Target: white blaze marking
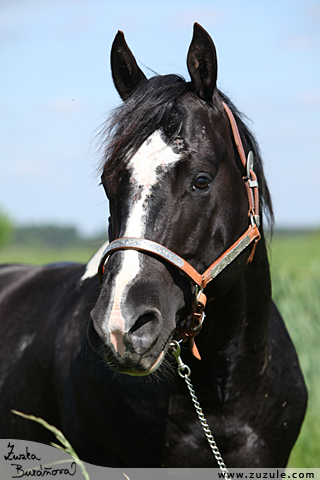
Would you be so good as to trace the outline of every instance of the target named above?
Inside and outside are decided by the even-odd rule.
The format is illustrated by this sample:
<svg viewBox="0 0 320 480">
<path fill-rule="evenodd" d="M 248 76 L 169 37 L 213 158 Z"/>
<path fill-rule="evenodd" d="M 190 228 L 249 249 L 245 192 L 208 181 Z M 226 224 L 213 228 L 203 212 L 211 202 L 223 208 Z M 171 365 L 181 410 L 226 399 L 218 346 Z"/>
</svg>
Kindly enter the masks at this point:
<svg viewBox="0 0 320 480">
<path fill-rule="evenodd" d="M 162 173 L 173 167 L 181 158 L 179 154 L 174 153 L 173 149 L 166 144 L 161 137 L 160 131 L 155 131 L 144 143 L 130 161 L 128 165 L 132 174 L 131 181 L 134 186 L 132 198 L 132 206 L 127 221 L 126 230 L 124 236 L 131 237 L 144 238 L 146 226 L 147 210 L 147 200 L 151 193 L 153 187 L 157 184 Z M 125 287 L 139 274 L 139 253 L 132 250 L 122 252 L 122 264 L 121 269 L 116 278 L 114 299 L 108 326 L 110 333 L 110 338 L 117 351 L 121 354 L 125 352 L 125 345 L 123 344 L 122 337 L 126 330 L 125 321 L 122 315 L 120 306 Z"/>
</svg>

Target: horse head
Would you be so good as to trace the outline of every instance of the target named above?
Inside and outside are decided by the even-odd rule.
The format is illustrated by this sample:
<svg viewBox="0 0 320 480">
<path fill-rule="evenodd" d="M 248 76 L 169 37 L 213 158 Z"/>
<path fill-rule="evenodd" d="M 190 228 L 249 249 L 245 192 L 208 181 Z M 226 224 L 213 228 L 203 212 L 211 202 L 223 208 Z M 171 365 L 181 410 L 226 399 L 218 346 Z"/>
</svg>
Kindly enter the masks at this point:
<svg viewBox="0 0 320 480">
<path fill-rule="evenodd" d="M 210 36 L 201 26 L 195 24 L 193 37 L 188 51 L 187 64 L 191 82 L 186 82 L 177 75 L 155 76 L 148 80 L 140 69 L 121 32 L 116 35 L 111 51 L 111 65 L 114 84 L 124 103 L 113 115 L 102 175 L 102 182 L 110 204 L 110 240 L 126 237 L 150 240 L 165 247 L 181 257 L 199 272 L 203 272 L 245 232 L 250 222 L 248 215 L 248 196 L 243 178 L 246 172 L 239 158 L 221 93 L 217 88 L 217 62 L 215 46 Z M 100 295 L 91 315 L 88 332 L 89 341 L 93 349 L 117 371 L 133 375 L 146 375 L 157 369 L 164 358 L 179 321 L 189 308 L 195 287 L 188 277 L 164 259 L 152 253 L 133 250 L 117 250 L 111 254 L 105 264 Z M 208 297 L 223 295 L 239 278 L 250 253 L 248 247 L 205 289 Z M 248 141 L 243 137 L 245 150 Z"/>
</svg>

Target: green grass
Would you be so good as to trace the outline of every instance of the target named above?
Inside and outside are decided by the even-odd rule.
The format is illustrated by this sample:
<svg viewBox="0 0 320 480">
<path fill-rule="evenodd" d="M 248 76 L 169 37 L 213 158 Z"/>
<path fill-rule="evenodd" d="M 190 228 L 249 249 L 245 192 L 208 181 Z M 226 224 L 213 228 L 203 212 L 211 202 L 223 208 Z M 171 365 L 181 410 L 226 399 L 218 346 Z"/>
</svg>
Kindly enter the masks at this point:
<svg viewBox="0 0 320 480">
<path fill-rule="evenodd" d="M 12 409 L 12 413 L 13 413 L 26 419 L 34 421 L 38 423 L 48 430 L 52 432 L 56 438 L 61 444 L 57 444 L 52 442 L 50 444 L 54 447 L 72 456 L 73 460 L 64 460 L 55 462 L 50 464 L 50 466 L 57 465 L 62 463 L 74 461 L 79 467 L 85 479 L 86 480 L 90 480 L 88 473 L 84 464 L 79 458 L 77 454 L 69 442 L 65 437 L 61 431 L 41 418 L 33 415 L 27 415 L 21 412 Z M 34 476 L 32 470 L 40 470 L 40 466 L 32 468 L 29 472 L 30 476 Z"/>
<path fill-rule="evenodd" d="M 309 401 L 307 413 L 299 438 L 292 452 L 288 466 L 294 468 L 320 468 L 320 424 L 319 420 L 320 402 L 320 350 L 319 346 L 320 330 L 320 232 L 306 234 L 285 236 L 276 236 L 270 243 L 270 258 L 273 286 L 273 297 L 283 317 L 296 347 L 309 392 Z M 94 252 L 85 248 L 77 248 L 61 250 L 45 249 L 35 249 L 9 246 L 0 250 L 0 263 L 19 262 L 25 263 L 40 264 L 63 261 L 87 262 Z"/>
<path fill-rule="evenodd" d="M 87 263 L 90 258 L 95 252 L 94 250 L 84 247 L 79 247 L 63 249 L 43 248 L 40 249 L 32 247 L 8 246 L 7 247 L 0 249 L 0 264 L 9 263 L 22 263 L 27 264 L 40 265 L 57 262 L 62 262 L 66 261 L 83 263 Z M 96 250 L 102 245 L 97 245 Z"/>
<path fill-rule="evenodd" d="M 273 286 L 273 297 L 282 315 L 297 350 L 301 367 L 305 377 L 309 395 L 308 409 L 300 435 L 290 457 L 289 467 L 303 468 L 320 467 L 320 425 L 319 421 L 320 399 L 320 382 L 319 378 L 320 360 L 320 350 L 319 346 L 320 332 L 320 231 L 304 235 L 298 235 L 279 237 L 275 236 L 271 244 L 270 258 Z"/>
</svg>

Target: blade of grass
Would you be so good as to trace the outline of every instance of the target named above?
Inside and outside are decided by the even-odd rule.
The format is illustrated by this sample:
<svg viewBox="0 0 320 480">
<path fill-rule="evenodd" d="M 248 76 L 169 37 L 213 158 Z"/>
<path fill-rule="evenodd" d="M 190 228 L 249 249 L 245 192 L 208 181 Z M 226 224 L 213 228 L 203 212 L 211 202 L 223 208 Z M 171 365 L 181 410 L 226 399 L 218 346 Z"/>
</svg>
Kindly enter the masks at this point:
<svg viewBox="0 0 320 480">
<path fill-rule="evenodd" d="M 33 415 L 28 415 L 21 412 L 15 410 L 11 410 L 14 414 L 22 417 L 26 419 L 34 421 L 40 424 L 45 428 L 53 433 L 57 439 L 64 446 L 62 447 L 51 442 L 51 445 L 61 450 L 70 455 L 74 458 L 80 469 L 83 475 L 86 480 L 90 480 L 89 476 L 87 472 L 84 463 L 80 459 L 76 453 L 71 445 L 60 430 L 58 429 L 41 418 Z"/>
</svg>

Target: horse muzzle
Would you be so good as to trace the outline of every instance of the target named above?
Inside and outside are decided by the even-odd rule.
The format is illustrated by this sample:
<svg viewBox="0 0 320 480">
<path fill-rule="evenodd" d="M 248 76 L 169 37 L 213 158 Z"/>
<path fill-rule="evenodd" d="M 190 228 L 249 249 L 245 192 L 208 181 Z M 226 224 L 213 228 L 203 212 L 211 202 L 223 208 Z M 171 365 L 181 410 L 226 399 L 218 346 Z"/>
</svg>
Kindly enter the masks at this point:
<svg viewBox="0 0 320 480">
<path fill-rule="evenodd" d="M 173 334 L 168 335 L 167 341 L 164 341 L 161 334 L 162 320 L 160 312 L 157 309 L 149 310 L 142 314 L 133 323 L 131 328 L 127 331 L 117 328 L 111 330 L 107 329 L 103 331 L 96 319 L 93 311 L 89 321 L 87 335 L 89 343 L 92 349 L 109 364 L 111 368 L 118 372 L 130 375 L 137 376 L 147 375 L 153 372 L 161 365 Z"/>
</svg>

